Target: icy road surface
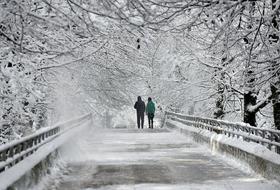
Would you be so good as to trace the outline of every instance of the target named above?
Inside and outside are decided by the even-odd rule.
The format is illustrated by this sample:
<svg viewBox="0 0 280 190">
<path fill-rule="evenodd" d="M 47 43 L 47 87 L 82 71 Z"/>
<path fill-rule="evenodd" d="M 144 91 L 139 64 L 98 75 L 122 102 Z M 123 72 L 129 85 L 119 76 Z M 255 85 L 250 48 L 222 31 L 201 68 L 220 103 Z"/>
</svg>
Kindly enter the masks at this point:
<svg viewBox="0 0 280 190">
<path fill-rule="evenodd" d="M 174 190 L 202 190 L 200 189 L 215 190 L 279 190 L 280 186 L 275 182 L 268 181 L 257 176 L 245 170 L 236 169 L 242 165 L 233 164 L 229 160 L 217 155 L 213 155 L 207 148 L 196 144 L 191 141 L 184 135 L 164 129 L 145 130 L 131 129 L 110 129 L 97 132 L 93 130 L 80 140 L 79 145 L 82 149 L 73 154 L 73 152 L 67 156 L 70 161 L 65 170 L 56 184 L 49 184 L 47 189 L 68 190 Z M 65 154 L 68 154 L 66 150 Z"/>
</svg>

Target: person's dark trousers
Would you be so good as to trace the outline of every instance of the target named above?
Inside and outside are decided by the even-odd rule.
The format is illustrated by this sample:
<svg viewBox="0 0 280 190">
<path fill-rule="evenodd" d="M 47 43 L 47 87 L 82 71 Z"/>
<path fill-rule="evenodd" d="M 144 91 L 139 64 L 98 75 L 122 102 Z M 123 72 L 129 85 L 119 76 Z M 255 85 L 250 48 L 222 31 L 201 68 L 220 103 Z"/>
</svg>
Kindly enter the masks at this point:
<svg viewBox="0 0 280 190">
<path fill-rule="evenodd" d="M 148 118 L 149 128 L 152 128 L 153 130 L 153 122 L 154 114 L 152 113 L 148 113 Z"/>
<path fill-rule="evenodd" d="M 138 128 L 140 128 L 140 124 L 141 124 L 141 128 L 143 129 L 144 121 L 144 113 L 137 113 L 137 122 Z"/>
</svg>

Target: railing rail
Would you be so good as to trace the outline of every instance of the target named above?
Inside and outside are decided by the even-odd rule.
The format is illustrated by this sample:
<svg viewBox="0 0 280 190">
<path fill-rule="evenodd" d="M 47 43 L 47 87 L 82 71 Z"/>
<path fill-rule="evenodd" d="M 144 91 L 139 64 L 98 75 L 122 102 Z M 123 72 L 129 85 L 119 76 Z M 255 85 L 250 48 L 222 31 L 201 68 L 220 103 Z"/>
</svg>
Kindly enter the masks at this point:
<svg viewBox="0 0 280 190">
<path fill-rule="evenodd" d="M 0 147 L 0 172 L 2 172 L 9 168 L 13 166 L 35 152 L 39 147 L 49 142 L 60 135 L 78 126 L 83 122 L 92 119 L 92 114 L 88 114 L 68 121 L 63 123 L 56 124 L 55 126 L 43 128 L 40 130 L 31 135 L 21 138 L 22 139 L 12 141 L 1 146 Z"/>
<path fill-rule="evenodd" d="M 171 112 L 166 112 L 166 117 L 172 120 L 176 121 L 199 128 L 204 129 L 218 133 L 222 133 L 230 137 L 234 137 L 243 139 L 245 141 L 259 143 L 265 146 L 270 150 L 273 150 L 279 154 L 280 154 L 280 130 L 266 129 L 254 127 L 244 123 L 236 123 L 208 118 L 192 116 Z"/>
</svg>

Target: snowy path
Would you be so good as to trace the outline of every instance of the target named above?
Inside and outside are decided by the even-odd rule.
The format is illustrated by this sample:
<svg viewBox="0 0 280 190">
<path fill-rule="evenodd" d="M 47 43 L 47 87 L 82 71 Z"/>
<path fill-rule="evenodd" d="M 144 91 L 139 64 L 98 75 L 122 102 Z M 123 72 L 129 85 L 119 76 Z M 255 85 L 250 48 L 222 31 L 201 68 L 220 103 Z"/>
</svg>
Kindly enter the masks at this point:
<svg viewBox="0 0 280 190">
<path fill-rule="evenodd" d="M 79 143 L 83 149 L 76 156 L 71 156 L 72 160 L 68 165 L 60 178 L 60 182 L 55 185 L 49 185 L 46 189 L 69 190 L 92 190 L 96 189 L 117 190 L 196 190 L 200 189 L 231 190 L 254 190 L 280 190 L 279 184 L 274 182 L 270 182 L 240 170 L 236 166 L 232 166 L 221 157 L 213 155 L 204 147 L 197 145 L 190 141 L 184 136 L 175 132 L 171 132 L 164 129 L 151 130 L 121 129 L 114 129 L 112 130 L 104 130 L 97 132 L 89 132 Z M 83 159 L 77 159 L 82 155 Z"/>
</svg>

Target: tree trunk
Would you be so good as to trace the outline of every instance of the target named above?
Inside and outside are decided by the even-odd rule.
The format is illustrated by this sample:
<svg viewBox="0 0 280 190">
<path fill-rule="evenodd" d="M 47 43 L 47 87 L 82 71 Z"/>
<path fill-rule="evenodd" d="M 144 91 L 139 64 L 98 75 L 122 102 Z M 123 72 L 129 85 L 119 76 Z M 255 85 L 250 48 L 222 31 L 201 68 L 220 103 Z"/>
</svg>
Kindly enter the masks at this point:
<svg viewBox="0 0 280 190">
<path fill-rule="evenodd" d="M 225 101 L 224 94 L 225 88 L 223 84 L 222 83 L 218 83 L 218 88 L 217 86 L 218 93 L 217 91 L 218 96 L 216 102 L 216 109 L 213 114 L 215 119 L 221 119 L 223 118 L 225 114 L 224 109 L 224 99 Z M 216 70 L 215 71 L 215 76 L 218 75 L 219 75 L 220 80 L 223 81 L 225 80 L 225 73 L 221 71 L 223 70 L 220 68 Z M 221 60 L 221 66 L 225 67 L 226 65 L 227 56 L 225 55 L 223 55 L 223 58 Z"/>
<path fill-rule="evenodd" d="M 275 74 L 277 75 L 277 78 L 275 83 L 273 84 L 271 84 L 272 102 L 273 110 L 274 122 L 275 126 L 279 131 L 280 129 L 280 80 L 279 73 Z M 279 26 L 277 20 L 278 16 L 274 16 L 272 19 L 272 24 L 273 28 L 277 31 L 279 31 Z M 271 38 L 271 42 L 272 44 L 277 43 L 279 42 L 279 38 L 278 34 L 274 33 L 269 37 Z M 276 0 L 272 0 L 272 9 L 274 10 L 276 7 L 277 0 L 276 2 Z M 272 62 L 272 68 L 276 68 L 277 64 L 280 64 L 276 62 Z M 278 48 L 278 55 L 280 50 Z M 278 10 L 277 11 L 278 13 Z"/>
<path fill-rule="evenodd" d="M 256 112 L 253 112 L 248 109 L 249 106 L 256 105 L 257 97 L 252 94 L 252 92 L 249 92 L 244 94 L 244 122 L 250 124 L 252 126 L 256 126 Z"/>
<path fill-rule="evenodd" d="M 280 80 L 279 73 L 277 73 L 277 82 L 271 85 L 272 101 L 273 110 L 274 122 L 276 129 L 280 130 Z M 272 20 L 272 25 L 275 30 L 279 32 L 279 27 L 277 19 L 279 19 L 279 7 L 278 9 L 275 14 L 275 15 Z M 272 39 L 271 42 L 272 43 L 279 43 L 279 36 L 277 33 L 273 33 L 270 37 Z M 272 9 L 273 11 L 276 7 L 277 0 L 272 0 Z M 280 148 L 278 147 L 277 146 L 276 152 L 280 153 Z M 273 61 L 272 65 L 276 65 L 278 63 L 274 62 Z M 280 139 L 274 139 L 278 142 L 280 142 Z M 279 55 L 280 50 L 278 48 L 277 51 Z"/>
<path fill-rule="evenodd" d="M 275 127 L 279 130 L 280 130 L 280 100 L 279 102 L 280 98 L 280 92 L 278 88 L 274 85 L 271 85 L 272 101 L 273 110 L 274 120 Z"/>
<path fill-rule="evenodd" d="M 223 85 L 219 84 L 218 87 L 218 97 L 216 101 L 216 109 L 214 113 L 214 118 L 217 119 L 221 119 L 223 118 L 225 113 L 224 110 L 224 89 Z"/>
<path fill-rule="evenodd" d="M 280 89 L 275 86 L 276 85 L 271 85 L 272 101 L 273 110 L 274 122 L 276 129 L 280 130 Z M 276 150 L 276 152 L 280 153 L 280 149 L 279 146 Z M 280 142 L 280 139 L 277 138 L 276 140 L 275 138 L 276 142 Z M 278 86 L 280 86 L 279 84 Z"/>
</svg>

